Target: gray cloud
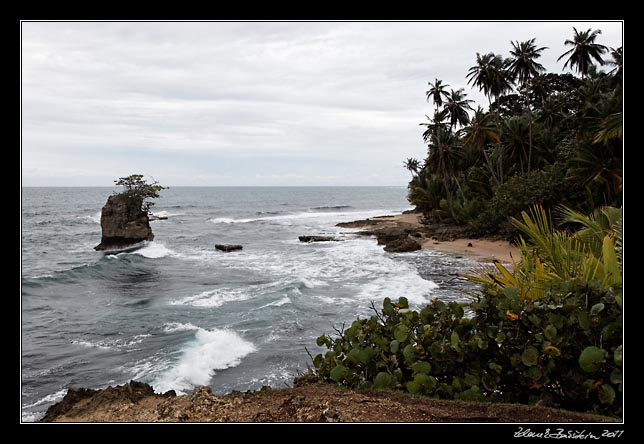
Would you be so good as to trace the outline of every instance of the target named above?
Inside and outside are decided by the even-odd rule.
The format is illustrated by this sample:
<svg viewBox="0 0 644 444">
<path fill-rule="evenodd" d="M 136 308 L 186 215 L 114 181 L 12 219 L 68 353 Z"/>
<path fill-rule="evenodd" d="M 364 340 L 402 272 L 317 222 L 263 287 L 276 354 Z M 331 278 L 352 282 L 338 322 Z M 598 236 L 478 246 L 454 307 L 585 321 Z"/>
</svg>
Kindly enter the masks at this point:
<svg viewBox="0 0 644 444">
<path fill-rule="evenodd" d="M 555 60 L 565 49 L 562 41 L 572 37 L 572 27 L 602 29 L 599 42 L 614 47 L 621 46 L 621 22 L 582 23 L 556 22 L 454 23 L 299 23 L 235 22 L 149 23 L 23 22 L 22 27 L 22 167 L 23 185 L 111 185 L 114 178 L 135 172 L 148 173 L 167 185 L 405 185 L 409 174 L 400 167 L 406 157 L 425 157 L 419 124 L 433 108 L 424 100 L 428 82 L 438 76 L 455 89 L 462 87 L 481 105 L 488 103 L 481 93 L 467 86 L 465 76 L 478 51 L 508 54 L 511 40 L 525 40 L 536 36 L 538 45 L 549 46 L 541 61 L 548 69 L 560 72 L 564 64 Z"/>
</svg>

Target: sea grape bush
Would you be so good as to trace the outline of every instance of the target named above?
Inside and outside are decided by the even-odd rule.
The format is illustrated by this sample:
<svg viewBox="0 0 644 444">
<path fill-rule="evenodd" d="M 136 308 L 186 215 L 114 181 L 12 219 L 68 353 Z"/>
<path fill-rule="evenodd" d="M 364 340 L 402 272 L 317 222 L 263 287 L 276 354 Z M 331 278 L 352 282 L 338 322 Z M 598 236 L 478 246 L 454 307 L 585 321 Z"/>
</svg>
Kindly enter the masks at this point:
<svg viewBox="0 0 644 444">
<path fill-rule="evenodd" d="M 435 301 L 420 310 L 411 310 L 405 297 L 393 303 L 388 297 L 384 300 L 382 308 L 366 319 L 358 319 L 336 337 L 324 335 L 317 339 L 317 345 L 328 350 L 314 357 L 313 364 L 320 379 L 353 388 L 397 389 L 434 398 L 500 402 L 538 403 L 573 410 L 620 416 L 622 401 L 622 311 L 612 290 L 598 284 L 569 282 L 538 300 L 520 299 L 515 288 L 509 287 L 500 292 L 483 292 L 469 304 Z"/>
</svg>

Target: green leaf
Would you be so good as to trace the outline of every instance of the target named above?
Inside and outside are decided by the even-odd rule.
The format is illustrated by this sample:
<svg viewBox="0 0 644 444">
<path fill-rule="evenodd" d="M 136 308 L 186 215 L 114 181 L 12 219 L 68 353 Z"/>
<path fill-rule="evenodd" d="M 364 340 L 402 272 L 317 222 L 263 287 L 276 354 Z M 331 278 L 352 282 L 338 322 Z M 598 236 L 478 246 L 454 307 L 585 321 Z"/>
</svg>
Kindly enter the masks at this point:
<svg viewBox="0 0 644 444">
<path fill-rule="evenodd" d="M 408 308 L 408 299 L 405 297 L 400 297 L 398 301 L 398 305 L 402 308 L 404 309 Z"/>
<path fill-rule="evenodd" d="M 396 340 L 392 340 L 390 344 L 390 352 L 395 354 L 396 353 L 398 352 L 400 343 Z"/>
<path fill-rule="evenodd" d="M 379 389 L 388 389 L 394 387 L 396 382 L 393 376 L 386 372 L 379 372 L 376 376 L 374 380 L 374 388 Z"/>
<path fill-rule="evenodd" d="M 488 366 L 489 366 L 489 368 L 497 373 L 500 373 L 503 368 L 502 366 L 494 362 L 490 362 Z"/>
<path fill-rule="evenodd" d="M 580 355 L 578 360 L 581 367 L 585 372 L 590 373 L 598 371 L 601 366 L 605 360 L 605 351 L 594 346 L 589 346 L 584 349 Z"/>
<path fill-rule="evenodd" d="M 504 295 L 508 298 L 515 298 L 518 296 L 518 292 L 516 287 L 505 287 L 503 291 Z"/>
<path fill-rule="evenodd" d="M 602 303 L 597 303 L 591 307 L 590 314 L 591 316 L 595 316 L 599 314 L 605 307 L 606 306 Z"/>
<path fill-rule="evenodd" d="M 418 382 L 414 381 L 408 381 L 406 384 L 407 389 L 410 393 L 414 394 L 419 392 L 421 390 L 421 386 Z"/>
<path fill-rule="evenodd" d="M 413 345 L 409 344 L 403 348 L 403 355 L 405 359 L 409 362 L 413 362 L 415 357 L 414 349 Z"/>
<path fill-rule="evenodd" d="M 457 351 L 460 351 L 460 345 L 459 347 L 460 338 L 457 332 L 455 331 L 453 331 L 450 337 L 450 343 L 453 349 Z"/>
<path fill-rule="evenodd" d="M 589 319 L 587 314 L 584 310 L 578 314 L 579 324 L 582 328 L 582 329 L 587 330 L 589 329 L 590 325 Z"/>
<path fill-rule="evenodd" d="M 323 335 L 323 336 L 318 337 L 316 340 L 316 345 L 320 347 L 321 347 L 327 344 L 327 337 Z"/>
<path fill-rule="evenodd" d="M 330 378 L 334 381 L 339 382 L 343 379 L 345 378 L 348 373 L 348 369 L 344 366 L 342 365 L 338 365 L 332 369 L 330 373 Z"/>
<path fill-rule="evenodd" d="M 543 348 L 543 352 L 547 355 L 556 357 L 561 356 L 561 351 L 556 347 L 550 344 L 548 344 Z"/>
<path fill-rule="evenodd" d="M 317 368 L 319 368 L 323 361 L 323 357 L 321 354 L 317 354 L 314 358 L 313 361 L 313 365 Z"/>
<path fill-rule="evenodd" d="M 557 328 L 550 324 L 545 327 L 544 332 L 545 337 L 550 341 L 555 341 L 557 338 Z"/>
<path fill-rule="evenodd" d="M 465 374 L 464 380 L 463 381 L 466 386 L 471 386 L 478 385 L 479 383 L 479 378 L 471 374 Z"/>
<path fill-rule="evenodd" d="M 394 332 L 394 336 L 397 341 L 401 342 L 405 342 L 408 338 L 408 328 L 405 324 L 400 324 L 395 328 Z"/>
<path fill-rule="evenodd" d="M 421 361 L 414 363 L 411 367 L 413 372 L 417 374 L 429 374 L 431 370 L 431 364 L 425 361 Z"/>
<path fill-rule="evenodd" d="M 528 348 L 524 350 L 523 354 L 521 356 L 521 360 L 523 364 L 529 367 L 533 366 L 537 364 L 538 360 L 539 353 L 537 349 L 533 347 L 528 347 Z"/>
<path fill-rule="evenodd" d="M 615 391 L 610 385 L 606 384 L 601 384 L 599 391 L 599 399 L 602 404 L 606 404 L 608 405 L 612 404 L 615 399 Z"/>
<path fill-rule="evenodd" d="M 614 355 L 614 361 L 616 365 L 621 367 L 622 365 L 622 347 L 621 345 L 615 350 Z"/>
</svg>

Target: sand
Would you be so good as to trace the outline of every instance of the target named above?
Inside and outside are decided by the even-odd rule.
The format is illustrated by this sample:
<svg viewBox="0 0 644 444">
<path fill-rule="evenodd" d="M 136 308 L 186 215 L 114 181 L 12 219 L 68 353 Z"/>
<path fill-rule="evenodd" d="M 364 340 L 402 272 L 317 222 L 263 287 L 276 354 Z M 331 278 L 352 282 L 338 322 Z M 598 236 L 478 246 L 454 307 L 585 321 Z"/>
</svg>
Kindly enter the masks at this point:
<svg viewBox="0 0 644 444">
<path fill-rule="evenodd" d="M 481 262 L 492 262 L 496 260 L 506 264 L 512 264 L 512 258 L 517 262 L 520 258 L 519 248 L 506 241 L 492 238 L 461 238 L 450 241 L 441 241 L 429 238 L 424 235 L 420 240 L 422 248 L 464 254 L 474 257 Z M 421 214 L 415 213 L 408 213 L 392 216 L 385 216 L 367 219 L 371 221 L 376 220 L 388 225 L 394 225 L 398 223 L 410 224 L 413 228 L 418 229 L 424 227 L 420 222 Z"/>
</svg>

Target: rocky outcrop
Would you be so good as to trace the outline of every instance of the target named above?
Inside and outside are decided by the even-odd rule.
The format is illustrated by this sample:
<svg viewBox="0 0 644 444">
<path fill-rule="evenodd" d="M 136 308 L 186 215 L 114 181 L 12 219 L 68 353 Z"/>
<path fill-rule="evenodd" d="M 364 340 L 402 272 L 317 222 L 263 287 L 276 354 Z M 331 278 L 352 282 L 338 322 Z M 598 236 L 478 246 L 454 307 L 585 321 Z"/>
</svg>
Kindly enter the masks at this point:
<svg viewBox="0 0 644 444">
<path fill-rule="evenodd" d="M 192 394 L 176 396 L 171 392 L 156 395 L 151 386 L 132 381 L 127 385 L 100 390 L 71 389 L 61 402 L 50 407 L 43 422 L 202 422 L 354 422 L 359 423 L 374 422 L 475 422 L 547 423 L 564 422 L 619 422 L 615 419 L 543 407 L 514 404 L 438 400 L 393 391 L 377 390 L 356 391 L 319 383 L 301 383 L 291 388 L 266 388 L 253 392 L 234 391 L 222 396 L 215 396 L 209 386 L 197 388 Z"/>
<path fill-rule="evenodd" d="M 421 245 L 416 241 L 406 235 L 404 235 L 386 244 L 383 251 L 390 252 L 397 252 L 395 253 L 403 252 L 407 252 L 419 250 L 421 249 Z"/>
<path fill-rule="evenodd" d="M 141 210 L 140 206 L 134 205 L 122 195 L 112 195 L 108 199 L 101 212 L 101 222 L 102 234 L 101 243 L 94 248 L 99 251 L 126 248 L 134 244 L 144 241 L 152 241 L 154 238 L 149 222 L 149 218 L 147 212 Z"/>
<path fill-rule="evenodd" d="M 299 241 L 307 243 L 316 242 L 336 241 L 337 240 L 333 237 L 329 236 L 299 236 Z"/>
<path fill-rule="evenodd" d="M 218 250 L 225 252 L 229 252 L 239 250 L 240 250 L 244 247 L 242 245 L 232 244 L 216 244 L 215 247 Z"/>
</svg>

